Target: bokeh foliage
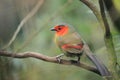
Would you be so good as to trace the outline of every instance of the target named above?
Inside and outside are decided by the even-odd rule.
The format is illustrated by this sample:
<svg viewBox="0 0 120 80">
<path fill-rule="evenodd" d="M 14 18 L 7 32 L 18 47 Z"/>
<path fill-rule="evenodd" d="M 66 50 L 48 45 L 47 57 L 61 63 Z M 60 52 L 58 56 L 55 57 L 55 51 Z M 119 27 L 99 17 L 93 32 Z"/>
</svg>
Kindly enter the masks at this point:
<svg viewBox="0 0 120 80">
<path fill-rule="evenodd" d="M 57 24 L 66 23 L 71 25 L 75 27 L 77 31 L 81 34 L 82 38 L 88 43 L 94 53 L 101 58 L 105 64 L 107 60 L 108 60 L 106 54 L 105 56 L 106 50 L 103 37 L 104 35 L 103 31 L 100 27 L 99 23 L 94 15 L 91 10 L 78 0 L 45 0 L 43 4 L 35 16 L 32 17 L 24 26 L 21 30 L 13 44 L 7 49 L 10 51 L 15 52 L 19 52 L 32 51 L 39 52 L 46 55 L 51 56 L 55 56 L 61 53 L 61 52 L 57 46 L 55 45 L 53 37 L 54 37 L 54 32 L 51 32 L 50 29 L 51 28 Z M 9 76 L 11 77 L 12 75 L 12 79 L 9 79 L 12 80 L 101 80 L 103 79 L 99 76 L 91 72 L 84 70 L 83 69 L 71 66 L 65 66 L 46 62 L 31 58 L 27 59 L 21 59 L 23 60 L 17 59 L 9 58 L 5 61 L 3 56 L 0 61 L 3 63 L 5 62 L 6 64 L 7 65 L 1 66 L 1 69 L 7 69 L 9 68 L 10 75 L 1 75 L 5 77 Z M 0 0 L 0 18 L 1 16 L 0 23 L 0 46 L 1 48 L 5 45 L 7 44 L 17 27 L 17 26 L 20 22 L 31 10 L 36 5 L 39 0 L 30 0 L 32 1 L 26 0 Z M 116 52 L 119 53 L 120 49 L 119 50 L 120 45 L 119 44 L 120 40 L 119 33 L 113 28 L 115 27 L 111 27 L 111 31 L 113 36 L 116 49 Z M 119 62 L 120 62 L 120 54 L 118 54 L 117 53 Z M 98 3 L 96 1 L 98 0 L 93 0 L 97 6 Z M 82 59 L 82 61 L 88 62 L 87 59 Z M 120 8 L 118 7 L 117 7 L 119 11 Z M 8 79 L 8 78 L 6 80 L 10 80 Z"/>
</svg>

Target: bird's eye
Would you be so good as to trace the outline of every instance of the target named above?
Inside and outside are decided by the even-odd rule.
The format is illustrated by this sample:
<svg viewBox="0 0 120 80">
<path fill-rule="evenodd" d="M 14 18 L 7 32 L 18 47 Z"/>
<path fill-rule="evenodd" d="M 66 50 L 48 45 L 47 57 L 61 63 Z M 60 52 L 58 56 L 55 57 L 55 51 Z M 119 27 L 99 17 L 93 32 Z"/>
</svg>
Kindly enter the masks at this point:
<svg viewBox="0 0 120 80">
<path fill-rule="evenodd" d="M 61 30 L 61 28 L 58 28 L 58 30 Z"/>
</svg>

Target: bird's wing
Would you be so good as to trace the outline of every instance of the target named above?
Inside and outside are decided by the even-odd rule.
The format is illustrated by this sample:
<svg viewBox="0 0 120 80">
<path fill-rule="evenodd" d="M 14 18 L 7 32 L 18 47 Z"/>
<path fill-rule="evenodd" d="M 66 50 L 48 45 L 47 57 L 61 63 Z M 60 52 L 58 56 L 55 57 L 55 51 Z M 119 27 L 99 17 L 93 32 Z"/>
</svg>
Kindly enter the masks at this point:
<svg viewBox="0 0 120 80">
<path fill-rule="evenodd" d="M 81 53 L 83 48 L 83 44 L 65 44 L 61 46 L 62 50 L 67 52 L 76 54 Z"/>
</svg>

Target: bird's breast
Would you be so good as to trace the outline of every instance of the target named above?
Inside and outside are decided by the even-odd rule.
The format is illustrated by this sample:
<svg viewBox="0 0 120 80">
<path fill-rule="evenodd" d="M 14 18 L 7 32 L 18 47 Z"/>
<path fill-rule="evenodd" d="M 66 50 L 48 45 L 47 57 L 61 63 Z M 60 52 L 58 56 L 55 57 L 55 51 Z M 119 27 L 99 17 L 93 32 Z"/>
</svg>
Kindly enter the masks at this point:
<svg viewBox="0 0 120 80">
<path fill-rule="evenodd" d="M 78 55 L 82 53 L 82 48 L 83 44 L 81 39 L 79 35 L 75 33 L 70 33 L 72 34 L 68 34 L 63 36 L 58 36 L 60 37 L 56 36 L 56 42 L 60 49 L 64 52 L 66 56 L 69 56 Z"/>
</svg>

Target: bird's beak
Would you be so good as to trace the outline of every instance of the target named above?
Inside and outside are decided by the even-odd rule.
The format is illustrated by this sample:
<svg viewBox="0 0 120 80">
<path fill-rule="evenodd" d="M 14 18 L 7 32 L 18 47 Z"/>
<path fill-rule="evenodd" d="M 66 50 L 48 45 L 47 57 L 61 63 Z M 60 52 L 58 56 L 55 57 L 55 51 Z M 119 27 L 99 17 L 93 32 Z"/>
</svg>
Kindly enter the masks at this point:
<svg viewBox="0 0 120 80">
<path fill-rule="evenodd" d="M 53 28 L 49 29 L 52 31 L 56 31 L 57 30 Z"/>
</svg>

